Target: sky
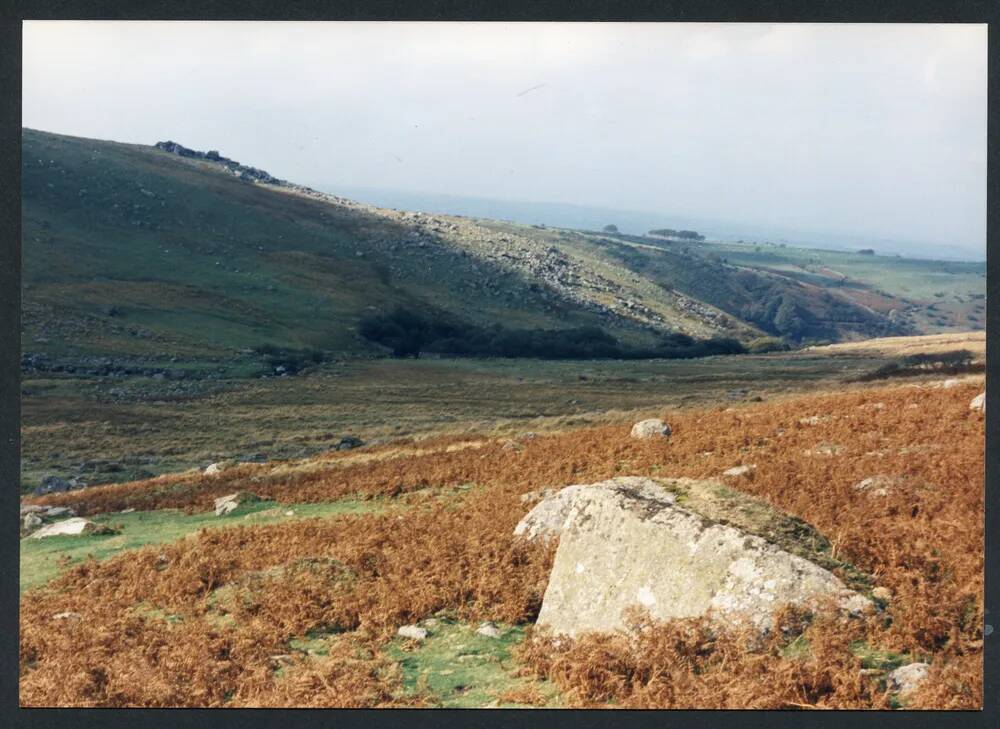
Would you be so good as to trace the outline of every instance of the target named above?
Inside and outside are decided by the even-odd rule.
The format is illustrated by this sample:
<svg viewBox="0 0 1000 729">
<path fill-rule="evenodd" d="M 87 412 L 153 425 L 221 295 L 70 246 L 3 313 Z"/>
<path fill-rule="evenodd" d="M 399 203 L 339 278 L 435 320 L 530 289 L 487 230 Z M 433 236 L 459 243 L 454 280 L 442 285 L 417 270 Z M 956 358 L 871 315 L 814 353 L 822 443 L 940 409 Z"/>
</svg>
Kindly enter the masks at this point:
<svg viewBox="0 0 1000 729">
<path fill-rule="evenodd" d="M 143 144 L 169 139 L 265 169 L 276 176 L 336 193 L 339 188 L 376 188 L 512 200 L 569 203 L 804 230 L 935 244 L 986 253 L 986 25 L 866 24 L 183 22 L 29 21 L 23 25 L 23 126 L 59 133 Z"/>
</svg>

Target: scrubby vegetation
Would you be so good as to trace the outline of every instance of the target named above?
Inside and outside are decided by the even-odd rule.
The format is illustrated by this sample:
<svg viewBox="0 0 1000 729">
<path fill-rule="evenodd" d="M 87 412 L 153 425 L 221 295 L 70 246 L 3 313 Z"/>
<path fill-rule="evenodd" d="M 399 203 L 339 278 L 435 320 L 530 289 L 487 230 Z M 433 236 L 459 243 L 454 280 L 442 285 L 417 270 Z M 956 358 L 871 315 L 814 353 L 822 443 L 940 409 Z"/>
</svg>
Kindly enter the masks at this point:
<svg viewBox="0 0 1000 729">
<path fill-rule="evenodd" d="M 911 708 L 973 709 L 982 706 L 983 596 L 983 417 L 967 408 L 980 384 L 948 389 L 886 388 L 813 396 L 730 411 L 719 408 L 668 413 L 675 434 L 666 442 L 628 440 L 630 422 L 526 439 L 517 450 L 498 441 L 459 449 L 457 440 L 438 440 L 405 457 L 387 447 L 372 450 L 366 463 L 338 453 L 299 470 L 252 464 L 212 477 L 185 475 L 48 496 L 34 502 L 73 505 L 84 513 L 171 507 L 208 510 L 213 497 L 251 485 L 263 497 L 285 503 L 330 502 L 353 495 L 399 500 L 401 509 L 381 513 L 227 528 L 73 567 L 47 586 L 27 591 L 21 601 L 20 696 L 26 706 L 431 706 L 440 702 L 432 693 L 407 691 L 397 662 L 396 626 L 441 614 L 473 624 L 480 619 L 525 626 L 538 614 L 552 552 L 514 540 L 510 530 L 528 508 L 518 497 L 527 491 L 630 474 L 706 477 L 749 459 L 759 466 L 740 488 L 815 526 L 830 539 L 837 556 L 870 573 L 891 593 L 882 616 L 866 623 L 782 612 L 777 624 L 784 627 L 761 645 L 697 620 L 652 625 L 635 639 L 595 635 L 557 644 L 533 630 L 517 654 L 522 669 L 547 678 L 570 706 L 770 708 L 891 708 L 884 671 L 893 661 L 872 661 L 871 655 L 912 655 L 931 661 L 930 675 L 906 705 Z M 853 485 L 875 472 L 897 476 L 901 484 L 882 496 L 861 495 Z M 313 631 L 327 631 L 325 655 L 310 655 L 297 647 Z M 842 443 L 843 449 L 829 456 L 810 455 L 818 442 Z M 518 697 L 538 697 L 529 686 L 518 687 Z M 825 417 L 815 425 L 802 422 L 819 412 Z M 444 490 L 457 489 L 447 500 L 434 498 Z M 79 619 L 52 619 L 65 611 Z"/>
<path fill-rule="evenodd" d="M 676 230 L 665 228 L 650 230 L 647 235 L 661 237 L 677 238 L 683 240 L 704 241 L 706 237 L 695 231 L 687 230 Z"/>
<path fill-rule="evenodd" d="M 855 382 L 867 382 L 898 377 L 910 377 L 931 374 L 952 375 L 981 372 L 985 371 L 985 363 L 978 360 L 970 350 L 957 350 L 949 352 L 921 353 L 906 356 L 885 364 L 848 381 Z"/>
<path fill-rule="evenodd" d="M 736 339 L 722 338 L 699 340 L 681 333 L 665 335 L 657 346 L 645 348 L 624 345 L 600 327 L 583 327 L 557 330 L 527 329 L 509 329 L 499 325 L 480 327 L 442 313 L 423 315 L 402 306 L 391 311 L 362 318 L 358 331 L 363 337 L 390 348 L 394 357 L 418 357 L 421 352 L 450 355 L 552 359 L 682 359 L 716 355 L 745 353 L 746 349 Z"/>
</svg>

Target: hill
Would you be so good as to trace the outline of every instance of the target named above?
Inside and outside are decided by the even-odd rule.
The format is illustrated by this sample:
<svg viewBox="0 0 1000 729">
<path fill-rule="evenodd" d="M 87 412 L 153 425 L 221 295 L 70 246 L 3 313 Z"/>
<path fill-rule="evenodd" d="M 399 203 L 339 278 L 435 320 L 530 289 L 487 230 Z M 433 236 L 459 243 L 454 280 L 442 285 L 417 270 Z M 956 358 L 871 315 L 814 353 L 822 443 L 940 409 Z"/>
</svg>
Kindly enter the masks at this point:
<svg viewBox="0 0 1000 729">
<path fill-rule="evenodd" d="M 673 332 L 698 338 L 731 337 L 747 342 L 769 333 L 794 340 L 839 340 L 982 325 L 980 264 L 950 264 L 958 273 L 947 296 L 936 297 L 940 267 L 876 256 L 826 272 L 828 258 L 846 255 L 783 249 L 781 259 L 706 243 L 678 245 L 643 237 L 544 228 L 468 218 L 387 210 L 320 193 L 213 154 L 194 153 L 170 142 L 155 148 L 23 131 L 23 347 L 26 367 L 42 370 L 175 376 L 261 374 L 261 351 L 317 351 L 317 358 L 382 355 L 388 350 L 358 333 L 364 318 L 402 308 L 434 320 L 451 320 L 476 331 L 524 332 L 599 328 L 628 348 L 652 348 Z"/>
</svg>

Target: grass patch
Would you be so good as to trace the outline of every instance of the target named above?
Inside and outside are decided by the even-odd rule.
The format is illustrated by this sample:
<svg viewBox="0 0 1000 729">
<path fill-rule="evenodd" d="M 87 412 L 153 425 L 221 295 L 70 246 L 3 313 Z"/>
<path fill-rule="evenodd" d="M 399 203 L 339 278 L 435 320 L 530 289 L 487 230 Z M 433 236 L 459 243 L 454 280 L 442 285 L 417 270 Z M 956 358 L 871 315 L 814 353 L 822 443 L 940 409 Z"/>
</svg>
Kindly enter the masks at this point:
<svg viewBox="0 0 1000 729">
<path fill-rule="evenodd" d="M 492 638 L 476 634 L 477 626 L 438 617 L 431 625 L 425 624 L 429 634 L 427 639 L 418 645 L 404 639 L 395 639 L 386 650 L 387 656 L 398 662 L 403 672 L 404 693 L 429 695 L 444 708 L 468 708 L 490 706 L 505 708 L 524 708 L 532 704 L 508 700 L 522 692 L 543 697 L 546 707 L 556 706 L 558 702 L 556 687 L 545 681 L 537 681 L 517 676 L 510 649 L 524 639 L 524 631 L 522 627 L 499 625 L 501 637 Z"/>
<path fill-rule="evenodd" d="M 59 536 L 42 539 L 21 539 L 19 592 L 48 582 L 70 567 L 87 559 L 104 560 L 130 549 L 175 541 L 204 528 L 219 528 L 247 523 L 262 524 L 285 520 L 315 517 L 321 518 L 381 510 L 385 503 L 378 500 L 346 499 L 329 503 L 279 505 L 273 501 L 263 501 L 246 505 L 226 516 L 216 517 L 212 511 L 192 514 L 173 509 L 99 515 L 92 517 L 92 521 L 113 526 L 122 532 L 116 535 Z M 295 512 L 291 517 L 284 514 L 289 510 Z"/>
</svg>

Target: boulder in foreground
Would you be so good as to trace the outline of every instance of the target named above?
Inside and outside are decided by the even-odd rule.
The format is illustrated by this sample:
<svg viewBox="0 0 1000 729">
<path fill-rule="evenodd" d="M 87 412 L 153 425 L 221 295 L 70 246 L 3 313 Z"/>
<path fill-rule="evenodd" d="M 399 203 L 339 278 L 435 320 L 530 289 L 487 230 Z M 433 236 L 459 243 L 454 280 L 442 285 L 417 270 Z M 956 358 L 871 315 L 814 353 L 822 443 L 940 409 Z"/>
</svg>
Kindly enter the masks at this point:
<svg viewBox="0 0 1000 729">
<path fill-rule="evenodd" d="M 559 537 L 559 544 L 537 623 L 569 637 L 583 632 L 627 629 L 623 614 L 631 606 L 645 607 L 654 619 L 663 620 L 711 615 L 731 621 L 747 621 L 761 632 L 770 629 L 773 611 L 786 603 L 808 608 L 828 600 L 853 613 L 872 610 L 872 602 L 856 590 L 867 590 L 867 577 L 829 557 L 827 542 L 806 523 L 777 512 L 764 503 L 712 481 L 623 477 L 591 485 L 572 485 L 541 502 L 518 524 L 516 533 L 530 539 Z M 850 587 L 829 570 L 844 566 Z"/>
<path fill-rule="evenodd" d="M 969 406 L 970 410 L 977 410 L 985 413 L 986 409 L 986 394 L 985 391 L 974 397 L 971 401 Z"/>
</svg>

